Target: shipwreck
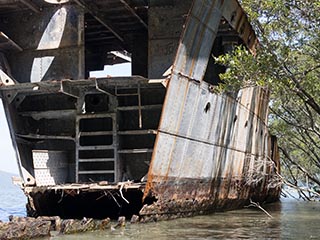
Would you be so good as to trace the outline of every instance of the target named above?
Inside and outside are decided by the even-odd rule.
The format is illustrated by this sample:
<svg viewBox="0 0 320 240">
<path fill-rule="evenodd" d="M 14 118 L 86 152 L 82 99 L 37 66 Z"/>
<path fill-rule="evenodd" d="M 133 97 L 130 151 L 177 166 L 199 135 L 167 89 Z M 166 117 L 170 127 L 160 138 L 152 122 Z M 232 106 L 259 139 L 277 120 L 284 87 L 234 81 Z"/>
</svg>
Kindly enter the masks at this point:
<svg viewBox="0 0 320 240">
<path fill-rule="evenodd" d="M 267 126 L 269 90 L 263 87 L 244 88 L 234 93 L 217 94 L 214 90 L 221 81 L 219 77 L 226 69 L 216 63 L 213 57 L 229 52 L 237 45 L 243 45 L 254 54 L 258 41 L 245 13 L 237 0 L 45 0 L 6 0 L 0 2 L 0 91 L 22 180 L 22 188 L 28 199 L 27 210 L 28 216 L 59 216 L 63 218 L 75 218 L 90 217 L 98 218 L 139 215 L 142 220 L 168 219 L 242 207 L 250 201 L 271 202 L 279 199 L 280 187 L 276 183 L 279 169 L 279 159 L 276 140 L 269 135 Z M 102 69 L 105 65 L 131 62 L 133 76 L 92 78 L 89 72 Z"/>
</svg>

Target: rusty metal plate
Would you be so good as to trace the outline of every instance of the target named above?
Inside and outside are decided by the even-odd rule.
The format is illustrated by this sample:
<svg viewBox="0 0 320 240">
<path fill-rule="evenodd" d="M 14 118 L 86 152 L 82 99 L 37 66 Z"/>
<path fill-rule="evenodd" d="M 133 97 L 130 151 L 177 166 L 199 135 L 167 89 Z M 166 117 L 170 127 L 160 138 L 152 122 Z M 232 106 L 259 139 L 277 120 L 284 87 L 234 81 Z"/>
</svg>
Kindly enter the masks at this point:
<svg viewBox="0 0 320 240">
<path fill-rule="evenodd" d="M 178 212 L 190 211 L 185 208 L 191 198 L 194 202 L 195 211 L 205 211 L 211 209 L 221 209 L 241 205 L 252 196 L 262 200 L 268 196 L 268 174 L 274 171 L 268 162 L 271 156 L 270 145 L 270 138 L 266 124 L 268 111 L 269 91 L 261 87 L 244 88 L 236 94 L 216 94 L 210 91 L 210 85 L 203 80 L 213 43 L 217 32 L 221 17 L 226 15 L 230 20 L 247 24 L 246 19 L 239 20 L 236 16 L 232 17 L 232 12 L 235 6 L 240 7 L 236 1 L 218 1 L 204 0 L 195 1 L 187 21 L 184 33 L 181 38 L 168 87 L 157 137 L 150 167 L 148 182 L 145 195 L 150 194 L 155 195 L 158 201 L 142 210 L 141 215 L 153 213 L 166 214 L 171 211 Z M 249 27 L 245 25 L 242 36 L 250 35 Z M 273 197 L 277 195 L 280 191 L 273 189 Z M 174 199 L 178 202 L 169 202 Z M 230 202 L 235 199 L 239 201 Z"/>
</svg>

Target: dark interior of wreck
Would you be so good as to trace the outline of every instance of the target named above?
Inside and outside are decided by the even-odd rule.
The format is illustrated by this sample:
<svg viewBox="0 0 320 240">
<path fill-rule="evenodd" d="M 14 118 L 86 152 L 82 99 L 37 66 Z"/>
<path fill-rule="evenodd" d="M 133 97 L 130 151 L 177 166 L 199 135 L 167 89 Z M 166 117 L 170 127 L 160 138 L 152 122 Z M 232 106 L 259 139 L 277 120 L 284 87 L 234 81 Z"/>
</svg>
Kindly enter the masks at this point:
<svg viewBox="0 0 320 240">
<path fill-rule="evenodd" d="M 143 189 L 148 171 L 166 92 L 166 83 L 164 74 L 172 65 L 183 29 L 192 1 L 188 0 L 76 0 L 61 4 L 51 4 L 42 0 L 31 0 L 11 1 L 0 2 L 0 29 L 2 33 L 0 42 L 1 60 L 1 68 L 10 76 L 18 82 L 14 90 L 4 92 L 2 98 L 7 101 L 6 109 L 12 119 L 11 130 L 12 137 L 16 140 L 16 147 L 21 164 L 25 190 L 31 189 L 28 193 L 33 199 L 33 203 L 28 205 L 29 214 L 56 215 L 72 217 L 93 216 L 99 218 L 138 214 L 142 206 Z M 68 16 L 59 48 L 38 50 L 37 46 L 42 34 L 52 15 L 62 7 L 67 9 Z M 216 56 L 229 51 L 235 45 L 241 44 L 241 39 L 222 17 L 218 33 L 211 54 Z M 132 77 L 105 77 L 100 79 L 90 78 L 90 71 L 103 70 L 105 65 L 112 65 L 130 61 L 122 55 L 131 57 Z M 28 85 L 34 58 L 42 58 L 49 55 L 54 55 L 55 59 L 47 72 L 43 75 L 36 91 Z M 224 71 L 224 67 L 217 65 L 211 56 L 204 81 L 216 86 L 220 80 L 218 74 Z M 136 183 L 135 187 L 119 192 L 119 183 L 129 181 Z M 91 184 L 99 184 L 95 189 Z M 153 200 L 147 198 L 145 203 Z"/>
</svg>

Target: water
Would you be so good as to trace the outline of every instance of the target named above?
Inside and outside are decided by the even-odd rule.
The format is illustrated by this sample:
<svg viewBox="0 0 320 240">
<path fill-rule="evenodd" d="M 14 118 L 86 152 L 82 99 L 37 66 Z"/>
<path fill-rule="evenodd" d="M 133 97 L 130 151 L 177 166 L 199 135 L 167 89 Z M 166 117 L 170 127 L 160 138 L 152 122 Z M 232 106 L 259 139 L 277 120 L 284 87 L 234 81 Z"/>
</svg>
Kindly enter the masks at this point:
<svg viewBox="0 0 320 240">
<path fill-rule="evenodd" d="M 67 240 L 90 239 L 153 239 L 191 239 L 189 240 L 198 239 L 320 239 L 320 228 L 317 226 L 320 219 L 320 203 L 316 202 L 304 202 L 291 199 L 282 199 L 281 202 L 265 206 L 265 209 L 273 216 L 271 218 L 257 208 L 247 208 L 233 211 L 216 213 L 211 215 L 180 219 L 175 220 L 144 224 L 126 225 L 126 227 L 111 231 L 111 230 L 91 232 L 82 234 L 66 235 L 65 236 L 54 233 L 50 240 Z M 25 198 L 20 189 L 12 185 L 11 182 L 0 180 L 0 220 L 7 220 L 7 216 L 11 214 L 19 216 L 25 216 Z"/>
<path fill-rule="evenodd" d="M 19 187 L 12 184 L 11 176 L 15 175 L 13 174 L 7 173 L 0 171 L 0 220 L 3 221 L 8 221 L 8 216 L 12 215 L 17 216 L 26 216 L 26 207 L 25 209 L 26 202 L 26 198 L 22 191 Z"/>
<path fill-rule="evenodd" d="M 161 239 L 191 239 L 189 240 L 197 239 L 320 239 L 320 228 L 318 227 L 320 207 L 320 203 L 300 202 L 293 200 L 282 200 L 282 202 L 266 206 L 265 208 L 274 218 L 270 218 L 259 209 L 245 209 L 214 214 L 206 216 L 200 216 L 163 222 L 133 225 L 128 224 L 125 228 L 113 230 L 100 231 L 89 233 L 65 236 L 54 236 L 50 239 L 59 240 L 96 239 Z"/>
</svg>

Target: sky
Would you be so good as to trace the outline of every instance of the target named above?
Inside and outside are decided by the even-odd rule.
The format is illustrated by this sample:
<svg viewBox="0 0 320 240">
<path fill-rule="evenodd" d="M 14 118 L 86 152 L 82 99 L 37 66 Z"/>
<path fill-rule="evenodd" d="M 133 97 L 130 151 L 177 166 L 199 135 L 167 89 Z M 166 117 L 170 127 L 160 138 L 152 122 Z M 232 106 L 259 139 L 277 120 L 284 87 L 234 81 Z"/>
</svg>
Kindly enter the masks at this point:
<svg viewBox="0 0 320 240">
<path fill-rule="evenodd" d="M 4 109 L 3 106 L 1 98 L 0 100 L 0 170 L 3 171 L 13 173 L 18 173 L 17 162 L 16 163 L 15 153 L 13 149 L 12 143 L 8 127 L 7 121 L 5 117 Z"/>
<path fill-rule="evenodd" d="M 3 107 L 2 101 L 0 98 L 0 171 L 18 174 L 18 170 L 17 163 L 9 131 L 8 126 Z M 106 77 L 107 75 L 112 76 L 131 76 L 131 63 L 122 63 L 124 64 L 119 64 L 111 66 L 105 66 L 104 70 L 100 71 L 95 71 L 90 73 L 90 77 Z"/>
<path fill-rule="evenodd" d="M 104 70 L 98 71 L 94 71 L 90 72 L 90 77 L 106 77 L 107 75 L 116 77 L 117 76 L 131 76 L 131 63 L 121 63 L 123 64 L 110 65 L 106 65 L 104 68 Z"/>
</svg>

